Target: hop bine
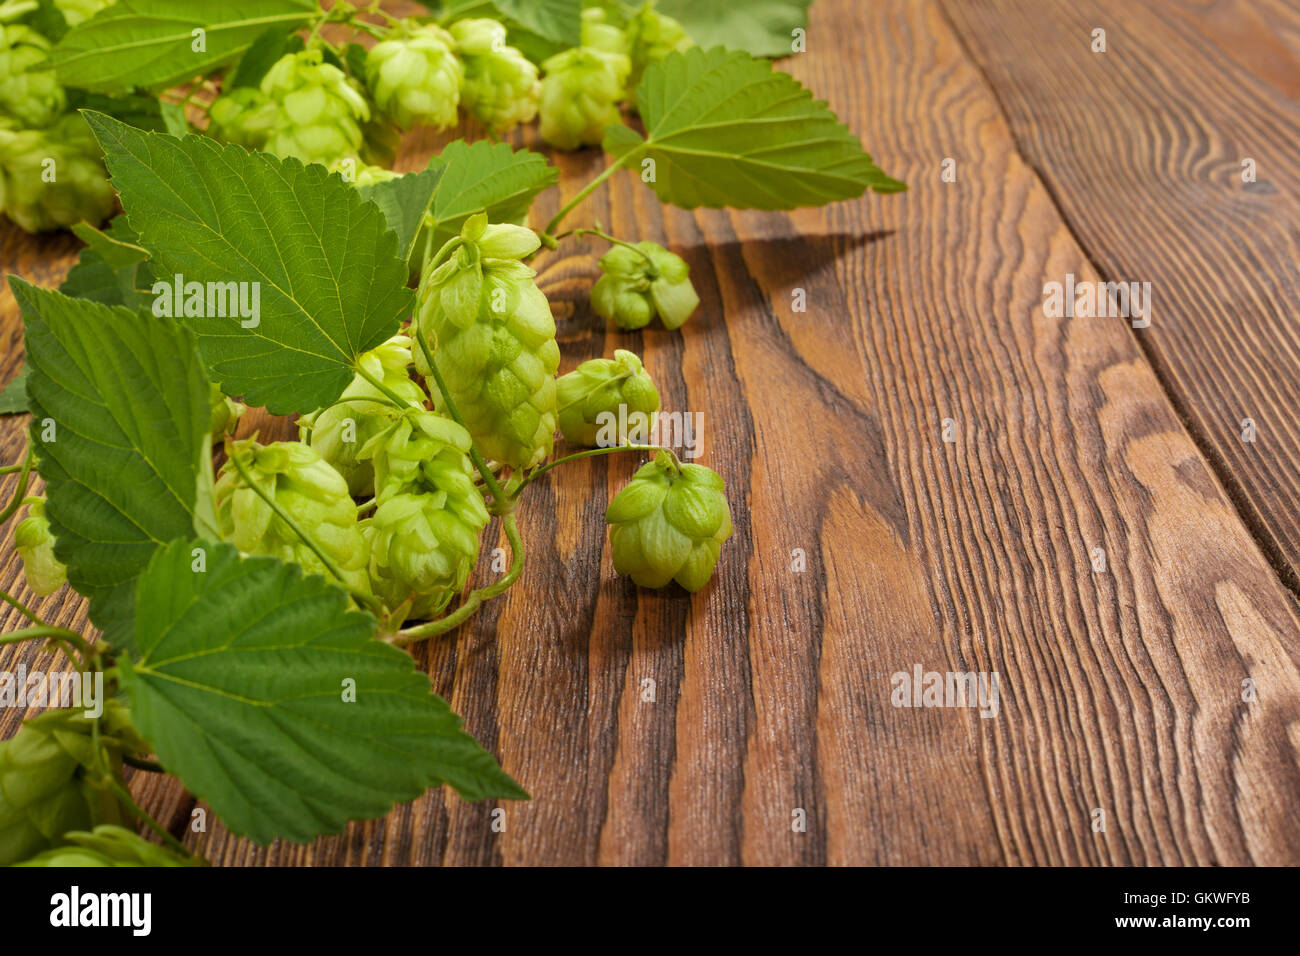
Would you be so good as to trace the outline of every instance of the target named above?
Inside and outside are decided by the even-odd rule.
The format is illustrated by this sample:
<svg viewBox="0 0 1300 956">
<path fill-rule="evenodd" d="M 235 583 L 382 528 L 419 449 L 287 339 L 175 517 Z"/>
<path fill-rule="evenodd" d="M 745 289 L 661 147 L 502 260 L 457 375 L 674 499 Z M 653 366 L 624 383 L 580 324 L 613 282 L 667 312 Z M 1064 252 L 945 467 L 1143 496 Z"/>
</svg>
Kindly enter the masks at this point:
<svg viewBox="0 0 1300 956">
<path fill-rule="evenodd" d="M 632 351 L 615 350 L 615 359 L 597 359 L 584 362 L 573 371 L 557 379 L 558 420 L 562 434 L 571 444 L 596 448 L 605 421 L 618 421 L 623 410 L 622 420 L 628 422 L 627 440 L 635 445 L 648 441 L 653 416 L 660 408 L 660 395 L 638 357 Z"/>
<path fill-rule="evenodd" d="M 645 241 L 632 245 L 616 244 L 598 261 L 603 275 L 593 286 L 591 293 L 592 304 L 598 315 L 613 321 L 622 328 L 631 330 L 645 327 L 657 314 L 667 329 L 677 329 L 689 318 L 700 302 L 689 278 L 689 267 L 683 259 L 654 242 Z"/>
</svg>

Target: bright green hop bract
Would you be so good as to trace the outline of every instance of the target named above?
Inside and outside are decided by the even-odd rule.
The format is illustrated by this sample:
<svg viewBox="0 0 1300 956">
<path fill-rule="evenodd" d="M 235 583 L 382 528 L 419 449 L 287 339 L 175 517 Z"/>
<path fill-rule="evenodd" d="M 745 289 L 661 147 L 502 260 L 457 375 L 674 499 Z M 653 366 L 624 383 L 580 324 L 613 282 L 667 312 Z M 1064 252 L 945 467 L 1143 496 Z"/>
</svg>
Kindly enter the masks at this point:
<svg viewBox="0 0 1300 956">
<path fill-rule="evenodd" d="M 562 51 L 543 62 L 539 133 L 547 143 L 560 149 L 571 150 L 587 145 L 600 145 L 606 127 L 620 121 L 619 103 L 631 68 L 628 56 L 584 46 Z"/>
<path fill-rule="evenodd" d="M 435 352 L 433 357 L 455 404 L 480 450 L 490 459 L 522 469 L 539 463 L 551 454 L 556 426 L 555 374 L 559 360 L 554 321 L 547 299 L 535 285 L 533 271 L 519 260 L 537 250 L 541 242 L 531 229 L 507 224 L 488 225 L 485 214 L 468 218 L 450 256 L 425 279 L 419 302 L 418 326 Z M 429 381 L 429 391 L 440 411 L 445 404 L 435 382 Z M 422 353 L 416 351 L 416 366 L 423 374 L 428 372 Z"/>
<path fill-rule="evenodd" d="M 622 29 L 608 22 L 606 11 L 598 7 L 588 7 L 581 12 L 580 46 L 601 51 L 610 54 L 629 56 L 628 38 Z"/>
<path fill-rule="evenodd" d="M 15 736 L 0 742 L 0 867 L 23 861 L 57 843 L 68 831 L 88 829 L 100 823 L 122 823 L 123 809 L 102 780 L 92 739 L 92 721 L 84 717 L 82 709 L 54 709 L 26 722 Z M 149 748 L 130 727 L 125 708 L 113 701 L 107 701 L 100 725 L 100 743 L 107 753 L 108 772 L 117 773 L 123 752 L 145 753 Z"/>
<path fill-rule="evenodd" d="M 365 543 L 357 525 L 357 509 L 344 478 L 310 447 L 299 442 L 278 442 L 263 446 L 251 439 L 226 445 L 232 458 L 223 465 L 215 487 L 218 524 L 223 537 L 247 554 L 265 554 L 299 564 L 309 573 L 331 576 L 319 557 L 244 479 L 233 463 L 237 458 L 258 487 L 293 519 L 338 566 L 346 585 L 364 592 L 367 583 Z"/>
<path fill-rule="evenodd" d="M 629 575 L 640 586 L 659 589 L 674 580 L 691 593 L 700 590 L 709 580 L 723 544 L 732 534 L 732 520 L 721 477 L 707 467 L 693 464 L 679 465 L 670 454 L 659 452 L 654 460 L 640 468 L 626 487 L 612 501 L 607 510 L 615 571 Z"/>
<path fill-rule="evenodd" d="M 263 150 L 280 120 L 278 105 L 257 87 L 240 87 L 216 98 L 208 109 L 209 120 L 208 133 L 221 141 L 236 144 L 251 151 Z"/>
<path fill-rule="evenodd" d="M 45 515 L 43 500 L 38 500 L 29 505 L 28 516 L 14 529 L 13 538 L 15 549 L 23 563 L 27 584 L 35 594 L 43 596 L 53 593 L 66 583 L 66 568 L 54 555 L 54 539 L 49 522 Z"/>
<path fill-rule="evenodd" d="M 99 226 L 114 209 L 114 193 L 101 160 L 101 152 L 86 122 L 79 114 L 69 112 L 45 130 L 13 130 L 0 128 L 0 208 L 27 232 L 41 232 L 70 226 L 83 220 Z"/>
<path fill-rule="evenodd" d="M 433 24 L 421 25 L 409 20 L 401 23 L 390 37 L 375 45 L 367 54 L 365 68 L 367 84 L 378 108 L 404 130 L 420 125 L 442 128 L 456 124 L 463 70 L 456 53 L 456 42 L 448 32 Z"/>
<path fill-rule="evenodd" d="M 177 867 L 202 865 L 197 859 L 186 859 L 167 849 L 144 839 L 136 833 L 119 826 L 104 824 L 94 828 L 93 832 L 77 831 L 66 833 L 64 837 L 68 845 L 55 847 L 16 865 L 23 867 Z"/>
<path fill-rule="evenodd" d="M 667 329 L 677 329 L 688 319 L 700 302 L 689 278 L 689 267 L 683 259 L 654 242 L 642 241 L 632 248 L 627 245 L 615 245 L 598 261 L 603 275 L 593 286 L 590 296 L 594 309 L 602 318 L 611 319 L 624 329 L 641 329 L 657 315 Z"/>
<path fill-rule="evenodd" d="M 53 70 L 34 68 L 48 60 L 52 46 L 49 40 L 34 30 L 20 24 L 0 25 L 0 115 L 9 117 L 22 127 L 41 129 L 51 124 L 66 109 L 66 95 Z"/>
<path fill-rule="evenodd" d="M 309 49 L 285 55 L 273 65 L 262 80 L 261 91 L 277 108 L 274 128 L 267 140 L 265 150 L 282 157 L 294 157 L 306 163 L 316 162 L 327 165 L 337 159 L 348 157 L 358 158 L 363 145 L 362 125 L 370 119 L 369 105 L 342 70 L 323 61 L 321 49 Z"/>
<path fill-rule="evenodd" d="M 617 422 L 627 422 L 626 440 L 634 444 L 647 442 L 654 415 L 660 408 L 660 395 L 638 357 L 632 351 L 615 350 L 615 359 L 596 359 L 582 363 L 573 371 L 557 379 L 557 398 L 559 426 L 565 438 L 571 443 L 588 447 L 619 444 L 618 438 L 606 441 L 604 437 L 611 434 L 610 423 L 616 425 L 612 434 L 617 435 Z"/>
<path fill-rule="evenodd" d="M 536 116 L 541 90 L 537 68 L 517 48 L 505 45 L 506 28 L 492 19 L 476 18 L 458 21 L 450 26 L 450 30 L 459 47 L 464 67 L 464 78 L 461 89 L 461 103 L 467 111 L 488 128 L 497 131 L 505 131 L 522 122 L 528 122 Z"/>
<path fill-rule="evenodd" d="M 372 588 L 393 611 L 409 598 L 411 602 L 405 618 L 427 618 L 437 614 L 464 585 L 478 557 L 482 532 L 490 519 L 483 497 L 473 480 L 473 467 L 469 459 L 470 435 L 458 423 L 427 411 L 411 409 L 387 430 L 371 440 L 360 455 L 374 459 L 378 505 L 372 517 L 361 523 L 370 548 L 370 573 Z"/>
<path fill-rule="evenodd" d="M 383 391 L 358 374 L 340 396 L 338 404 L 299 418 L 300 427 L 309 431 L 311 447 L 344 478 L 352 496 L 366 496 L 374 493 L 374 469 L 371 461 L 361 459 L 358 454 L 370 439 L 386 429 L 400 418 L 402 410 L 394 408 Z M 358 361 L 368 373 L 409 404 L 422 407 L 426 399 L 425 393 L 409 376 L 407 371 L 411 361 L 410 338 L 397 336 L 377 348 L 362 355 Z"/>
<path fill-rule="evenodd" d="M 630 17 L 624 29 L 631 69 L 627 84 L 627 99 L 634 99 L 635 90 L 648 66 L 660 62 L 670 53 L 687 49 L 695 45 L 682 26 L 676 19 L 658 12 L 653 2 L 647 2 Z"/>
<path fill-rule="evenodd" d="M 210 433 L 214 443 L 223 440 L 227 434 L 233 434 L 245 409 L 244 405 L 224 395 L 218 384 L 210 384 L 211 417 L 210 422 Z"/>
</svg>

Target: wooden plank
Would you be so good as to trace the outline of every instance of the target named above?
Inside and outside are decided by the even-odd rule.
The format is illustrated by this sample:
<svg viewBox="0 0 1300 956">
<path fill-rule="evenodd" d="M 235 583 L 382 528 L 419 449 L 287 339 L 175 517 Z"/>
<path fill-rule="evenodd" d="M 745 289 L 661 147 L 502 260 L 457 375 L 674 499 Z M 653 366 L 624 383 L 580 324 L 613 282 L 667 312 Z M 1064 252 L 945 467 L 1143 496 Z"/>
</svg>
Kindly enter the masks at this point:
<svg viewBox="0 0 1300 956">
<path fill-rule="evenodd" d="M 564 368 L 621 346 L 642 352 L 669 409 L 705 412 L 704 460 L 727 478 L 737 521 L 714 584 L 699 596 L 639 591 L 611 573 L 601 512 L 636 465 L 628 459 L 582 462 L 531 489 L 521 516 L 531 557 L 521 583 L 456 635 L 416 652 L 434 682 L 535 799 L 506 809 L 504 832 L 492 830 L 492 810 L 438 793 L 307 847 L 254 848 L 215 825 L 189 842 L 218 864 L 897 863 L 1300 863 L 1300 777 L 1292 728 L 1300 716 L 1300 618 L 1128 330 L 1114 321 L 1046 319 L 1038 305 L 1046 277 L 1098 278 L 1032 168 L 1021 159 L 999 107 L 936 2 L 823 0 L 814 7 L 808 52 L 784 64 L 826 99 L 912 192 L 786 215 L 662 209 L 633 178 L 620 175 L 585 214 L 619 233 L 665 241 L 689 260 L 703 307 L 681 332 L 610 333 L 588 312 L 587 293 L 599 244 L 577 244 L 536 262 L 559 319 Z M 998 671 L 1003 695 L 996 719 L 968 709 L 892 707 L 891 675 L 917 666 L 936 671 Z M 602 162 L 593 154 L 559 157 L 563 195 L 572 195 Z M 158 791 L 149 804 L 183 825 L 189 809 L 173 791 Z M 958 182 L 940 181 L 942 158 L 958 159 Z M 1241 681 L 1255 680 L 1259 699 L 1243 704 Z M 534 217 L 543 221 L 561 202 L 546 196 Z M 792 310 L 793 289 L 804 289 L 808 311 Z M 941 419 L 953 419 L 955 443 L 942 441 Z M 1094 547 L 1105 549 L 1106 571 L 1093 571 Z M 1106 831 L 1093 832 L 1093 810 L 1105 810 Z"/>
<path fill-rule="evenodd" d="M 977 0 L 943 5 L 1003 104 L 1019 147 L 1050 186 L 1072 229 L 1107 280 L 1151 282 L 1155 304 L 1151 327 L 1135 332 L 1179 410 L 1290 588 L 1300 591 L 1300 420 L 1300 326 L 1294 315 L 1300 292 L 1300 185 L 1294 164 L 1300 136 L 1300 14 L 1294 4 L 1275 0 L 1222 0 L 1207 4 L 1086 0 L 1046 12 L 1031 0 Z M 1106 28 L 1107 52 L 1090 52 L 1091 30 Z M 1245 159 L 1254 160 L 1257 182 L 1242 182 Z M 1254 421 L 1254 441 L 1244 441 L 1245 418 Z"/>
</svg>

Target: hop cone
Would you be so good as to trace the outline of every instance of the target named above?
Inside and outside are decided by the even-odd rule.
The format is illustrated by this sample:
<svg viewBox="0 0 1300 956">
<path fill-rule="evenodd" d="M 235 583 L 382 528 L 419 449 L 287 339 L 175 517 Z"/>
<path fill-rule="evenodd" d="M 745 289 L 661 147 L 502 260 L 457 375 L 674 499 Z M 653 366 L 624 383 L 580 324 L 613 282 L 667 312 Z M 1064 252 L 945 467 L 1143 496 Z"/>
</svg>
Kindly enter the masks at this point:
<svg viewBox="0 0 1300 956">
<path fill-rule="evenodd" d="M 551 57 L 542 64 L 545 75 L 542 81 L 539 132 L 546 142 L 560 149 L 573 150 L 585 145 L 600 145 L 605 127 L 620 120 L 618 104 L 631 68 L 627 55 L 584 46 L 566 50 Z"/>
<path fill-rule="evenodd" d="M 223 440 L 227 434 L 233 434 L 245 409 L 244 405 L 224 395 L 218 384 L 210 384 L 211 426 L 210 433 L 214 443 Z"/>
<path fill-rule="evenodd" d="M 82 716 L 82 709 L 55 709 L 27 721 L 13 738 L 0 742 L 0 865 L 11 865 L 53 846 L 69 831 L 87 829 L 99 823 L 120 823 L 124 817 L 116 799 L 103 784 L 97 765 L 91 734 L 92 721 Z M 101 742 L 108 754 L 109 772 L 117 773 L 123 752 L 148 752 L 148 748 L 131 729 L 122 705 L 108 700 L 101 723 Z"/>
<path fill-rule="evenodd" d="M 590 447 L 607 444 L 618 444 L 617 440 L 605 442 L 600 434 L 608 428 L 608 421 L 628 423 L 627 440 L 634 444 L 647 442 L 653 416 L 660 407 L 660 396 L 639 358 L 632 351 L 615 350 L 615 358 L 590 360 L 557 380 L 558 425 L 566 439 L 574 444 Z"/>
<path fill-rule="evenodd" d="M 367 550 L 357 524 L 357 510 L 344 479 L 309 446 L 296 442 L 279 442 L 263 446 L 251 440 L 227 444 L 231 458 L 223 465 L 215 486 L 218 524 L 223 537 L 245 553 L 270 555 L 301 565 L 307 572 L 329 576 L 329 572 L 316 554 L 243 478 L 233 463 L 238 459 L 262 491 L 295 520 L 341 570 L 345 584 L 365 591 Z"/>
<path fill-rule="evenodd" d="M 0 130 L 0 207 L 27 232 L 39 232 L 70 226 L 84 220 L 98 226 L 114 209 L 114 193 L 101 160 L 101 153 L 87 124 L 78 113 L 65 114 L 47 130 Z"/>
<path fill-rule="evenodd" d="M 167 849 L 144 839 L 136 833 L 119 826 L 105 824 L 95 827 L 93 832 L 77 831 L 64 834 L 69 844 L 53 848 L 16 865 L 23 867 L 177 867 L 202 865 L 196 860 L 186 859 Z"/>
<path fill-rule="evenodd" d="M 551 453 L 556 425 L 555 373 L 559 359 L 554 320 L 547 301 L 533 281 L 534 272 L 518 260 L 534 252 L 540 244 L 536 234 L 526 228 L 505 224 L 489 225 L 481 213 L 464 223 L 459 250 L 427 277 L 419 303 L 418 324 L 436 350 L 433 358 L 456 406 L 479 448 L 488 458 L 519 468 L 534 466 Z M 438 409 L 443 409 L 443 398 L 434 381 L 428 384 Z M 427 373 L 422 354 L 417 352 L 417 368 Z"/>
<path fill-rule="evenodd" d="M 340 397 L 340 403 L 300 418 L 299 425 L 310 428 L 310 446 L 346 480 L 351 496 L 364 496 L 374 494 L 374 468 L 371 461 L 361 459 L 358 454 L 371 438 L 388 428 L 402 416 L 400 410 L 393 408 L 384 393 L 358 374 Z M 422 389 L 410 379 L 407 371 L 411 358 L 409 337 L 397 336 L 378 348 L 361 356 L 360 362 L 367 372 L 409 403 L 423 407 L 426 397 Z"/>
<path fill-rule="evenodd" d="M 498 22 L 488 19 L 465 19 L 452 24 L 450 30 L 460 49 L 464 67 L 464 76 L 460 96 L 463 106 L 487 128 L 499 131 L 508 130 L 519 123 L 531 121 L 537 113 L 541 90 L 537 68 L 517 48 L 505 45 L 506 29 Z"/>
<path fill-rule="evenodd" d="M 273 132 L 280 117 L 278 106 L 258 87 L 240 87 L 215 99 L 208 110 L 209 122 L 208 133 L 221 141 L 237 144 L 251 151 L 264 149 Z"/>
<path fill-rule="evenodd" d="M 330 171 L 337 173 L 346 181 L 360 188 L 400 177 L 401 174 L 383 167 L 359 163 L 353 158 L 344 158 L 333 162 L 329 166 Z"/>
<path fill-rule="evenodd" d="M 363 145 L 362 125 L 370 119 L 370 109 L 364 97 L 351 83 L 343 71 L 323 61 L 320 49 L 310 49 L 285 55 L 272 66 L 261 82 L 261 92 L 277 106 L 274 127 L 266 143 L 266 150 L 282 157 L 295 157 L 306 163 L 316 162 L 326 165 L 341 157 L 358 158 Z"/>
<path fill-rule="evenodd" d="M 375 45 L 368 53 L 365 64 L 367 85 L 379 110 L 405 130 L 419 124 L 442 128 L 456 124 L 463 69 L 456 55 L 456 42 L 448 32 L 433 24 L 420 25 L 404 20 L 394 36 Z"/>
<path fill-rule="evenodd" d="M 470 435 L 455 422 L 426 411 L 412 410 L 368 443 L 361 455 L 374 461 L 378 506 L 373 516 L 362 523 L 371 553 L 369 568 L 372 588 L 394 610 L 410 597 L 413 601 L 407 617 L 429 617 L 441 610 L 463 586 L 478 557 L 481 533 L 490 518 L 481 494 L 472 479 L 473 469 L 469 459 Z"/>
<path fill-rule="evenodd" d="M 645 241 L 636 244 L 635 249 L 615 244 L 599 261 L 603 274 L 592 287 L 591 297 L 594 310 L 604 318 L 611 319 L 624 329 L 637 329 L 646 326 L 656 314 L 667 329 L 675 329 L 682 325 L 698 305 L 699 299 L 689 279 L 689 268 L 685 261 L 656 243 Z"/>
<path fill-rule="evenodd" d="M 635 90 L 648 66 L 661 61 L 671 52 L 685 50 L 695 45 L 682 26 L 676 19 L 658 12 L 653 2 L 647 2 L 629 18 L 625 30 L 628 51 L 631 62 L 631 72 L 627 82 L 628 99 L 634 99 Z"/>
<path fill-rule="evenodd" d="M 598 7 L 589 7 L 581 11 L 581 23 L 580 46 L 601 51 L 609 54 L 627 56 L 629 52 L 628 38 L 622 29 L 615 25 L 607 22 L 605 10 Z"/>
<path fill-rule="evenodd" d="M 627 486 L 612 500 L 605 514 L 610 525 L 614 568 L 620 573 L 629 574 L 640 587 L 660 588 L 675 580 L 689 592 L 699 591 L 711 577 L 722 543 L 732 535 L 732 522 L 722 479 L 707 467 L 691 464 L 679 465 L 663 452 L 637 471 Z"/>
<path fill-rule="evenodd" d="M 54 557 L 54 537 L 44 511 L 44 500 L 38 500 L 29 506 L 28 515 L 14 530 L 13 538 L 16 551 L 23 563 L 27 584 L 36 595 L 47 595 L 59 589 L 66 581 L 66 567 Z"/>
<path fill-rule="evenodd" d="M 34 68 L 48 59 L 52 44 L 43 36 L 22 24 L 0 25 L 0 115 L 8 116 L 23 127 L 41 129 L 50 125 L 66 108 L 66 95 L 53 70 Z"/>
</svg>

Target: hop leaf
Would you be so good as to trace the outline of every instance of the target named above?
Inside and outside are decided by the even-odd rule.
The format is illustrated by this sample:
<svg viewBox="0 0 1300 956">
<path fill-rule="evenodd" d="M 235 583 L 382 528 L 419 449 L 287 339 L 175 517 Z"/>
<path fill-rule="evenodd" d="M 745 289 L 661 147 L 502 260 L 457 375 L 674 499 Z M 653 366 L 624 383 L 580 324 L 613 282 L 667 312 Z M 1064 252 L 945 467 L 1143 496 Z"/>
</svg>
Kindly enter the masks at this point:
<svg viewBox="0 0 1300 956">
<path fill-rule="evenodd" d="M 633 443 L 647 442 L 653 416 L 660 408 L 660 396 L 639 358 L 632 351 L 615 350 L 615 359 L 592 359 L 557 380 L 557 399 L 559 426 L 566 439 L 574 444 L 590 447 L 605 444 L 599 438 L 610 420 L 628 422 L 627 439 Z"/>
<path fill-rule="evenodd" d="M 722 479 L 707 467 L 692 464 L 680 465 L 663 452 L 637 471 L 630 483 L 611 502 L 607 510 L 615 571 L 630 575 L 640 587 L 660 588 L 675 580 L 688 591 L 697 592 L 707 583 L 719 557 L 721 546 L 732 534 L 732 522 Z"/>
<path fill-rule="evenodd" d="M 408 19 L 402 22 L 391 37 L 375 45 L 366 56 L 365 69 L 367 84 L 378 108 L 404 130 L 420 124 L 441 128 L 456 124 L 463 69 L 455 53 L 456 42 L 448 32 L 433 24 L 420 25 Z"/>
<path fill-rule="evenodd" d="M 541 92 L 537 68 L 517 48 L 505 45 L 506 29 L 493 19 L 463 19 L 451 25 L 450 30 L 459 47 L 464 67 L 464 76 L 460 96 L 462 105 L 478 120 L 492 130 L 505 131 L 520 123 L 532 120 L 537 113 Z"/>
<path fill-rule="evenodd" d="M 59 589 L 67 581 L 67 568 L 54 557 L 54 537 L 44 510 L 44 500 L 38 500 L 29 506 L 28 515 L 14 530 L 13 538 L 16 551 L 22 561 L 28 586 L 37 595 L 48 595 Z"/>
<path fill-rule="evenodd" d="M 595 311 L 604 318 L 611 319 L 624 329 L 636 329 L 646 326 L 657 314 L 667 329 L 677 329 L 688 319 L 698 305 L 699 299 L 689 279 L 689 267 L 683 259 L 654 242 L 644 241 L 632 248 L 616 244 L 599 260 L 603 275 L 592 288 L 592 301 Z"/>
</svg>

